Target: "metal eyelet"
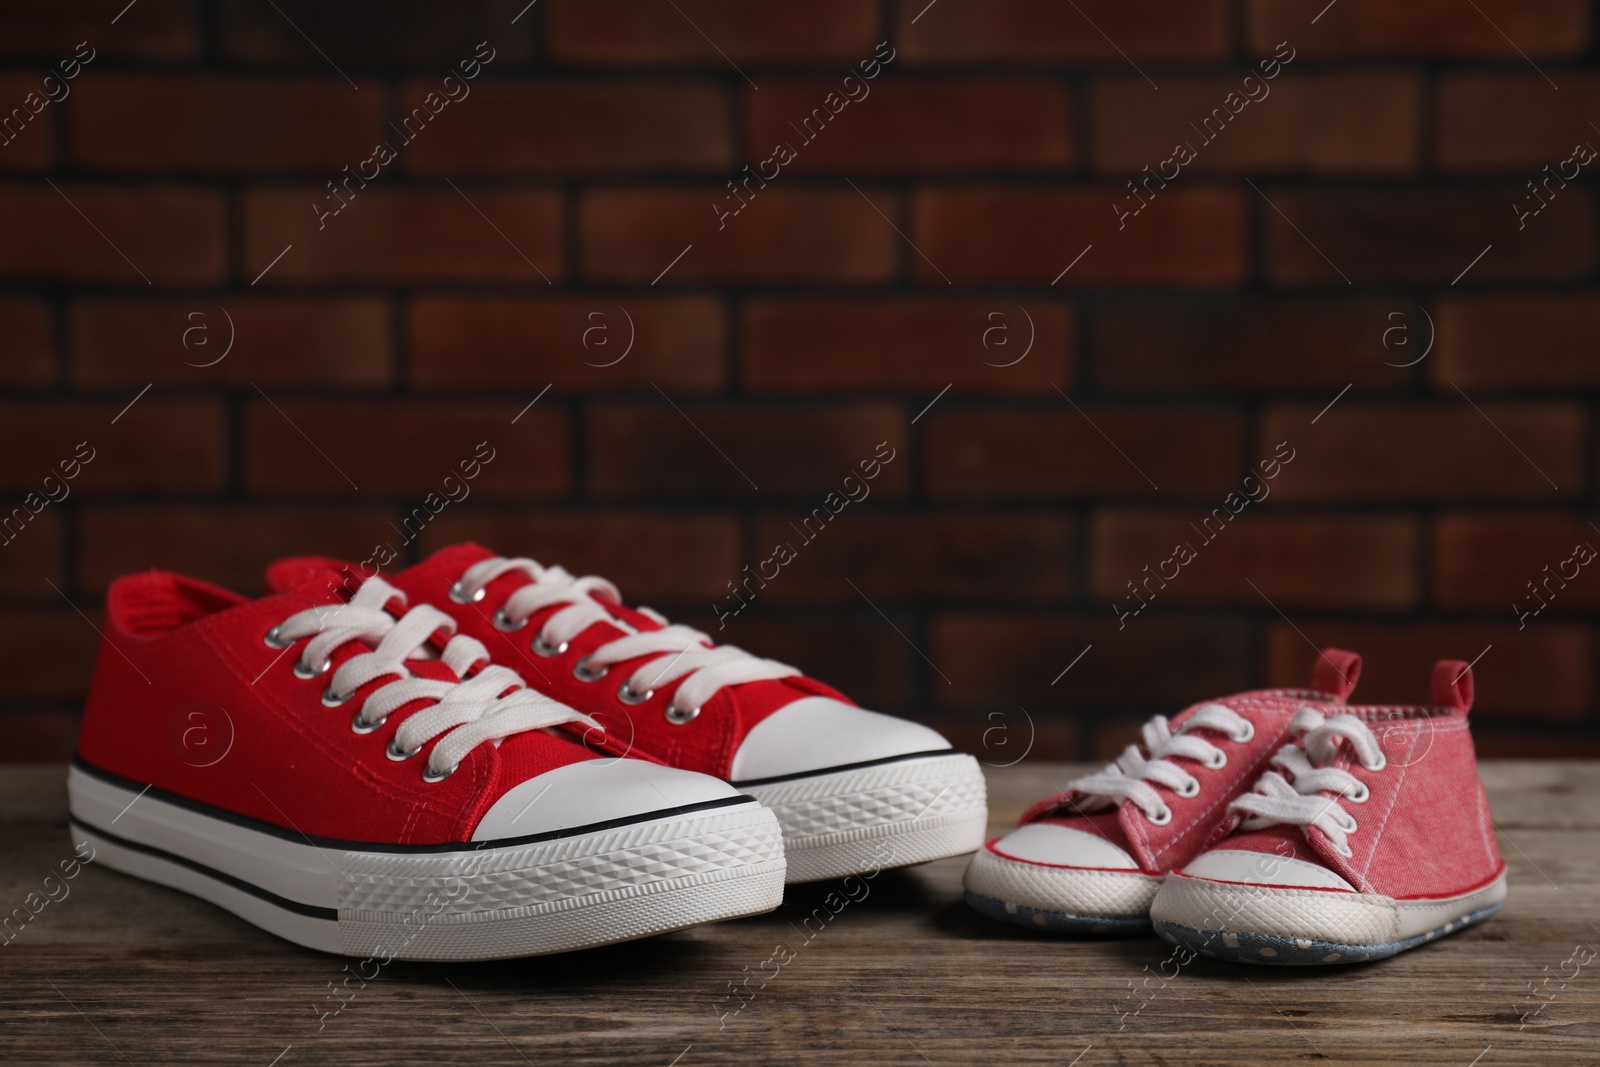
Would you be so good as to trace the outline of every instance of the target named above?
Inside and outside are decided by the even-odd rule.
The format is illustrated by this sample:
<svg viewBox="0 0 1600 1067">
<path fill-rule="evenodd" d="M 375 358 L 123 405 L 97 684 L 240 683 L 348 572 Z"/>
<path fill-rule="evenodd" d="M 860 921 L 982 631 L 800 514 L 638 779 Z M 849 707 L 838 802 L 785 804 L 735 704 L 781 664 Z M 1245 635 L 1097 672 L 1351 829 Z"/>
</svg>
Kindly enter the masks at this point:
<svg viewBox="0 0 1600 1067">
<path fill-rule="evenodd" d="M 392 740 L 385 750 L 385 754 L 387 758 L 393 761 L 399 762 L 407 760 L 415 756 L 420 752 L 420 748 L 408 752 L 404 752 L 397 749 L 397 738 Z"/>
<path fill-rule="evenodd" d="M 1376 773 L 1384 770 L 1387 764 L 1387 756 L 1380 749 L 1378 762 L 1375 765 L 1369 766 L 1364 763 L 1362 765 L 1367 771 Z"/>
<path fill-rule="evenodd" d="M 528 621 L 526 617 L 519 621 L 514 622 L 507 617 L 503 608 L 496 611 L 492 620 L 494 626 L 499 630 L 505 632 L 513 632 L 526 626 Z"/>
<path fill-rule="evenodd" d="M 1226 766 L 1228 762 L 1228 757 L 1226 753 L 1218 749 L 1215 757 L 1208 758 L 1202 764 L 1209 769 L 1217 770 Z"/>
<path fill-rule="evenodd" d="M 436 774 L 432 771 L 431 764 L 424 768 L 422 776 L 424 782 L 429 783 L 436 783 L 449 777 L 454 773 L 457 768 L 451 768 L 440 774 Z"/>
<path fill-rule="evenodd" d="M 1198 795 L 1201 789 L 1198 779 L 1192 778 L 1182 786 L 1175 791 L 1176 795 L 1183 798 L 1192 798 Z"/>
<path fill-rule="evenodd" d="M 1170 808 L 1164 808 L 1155 815 L 1146 815 L 1147 821 L 1156 826 L 1164 826 L 1170 823 L 1173 816 Z"/>
<path fill-rule="evenodd" d="M 1357 831 L 1358 825 L 1354 818 L 1346 814 L 1345 822 L 1338 824 L 1341 830 L 1348 835 Z"/>
<path fill-rule="evenodd" d="M 324 689 L 321 697 L 321 701 L 324 707 L 337 707 L 341 706 L 349 700 L 353 694 L 346 694 L 342 696 L 335 694 L 331 684 Z"/>
<path fill-rule="evenodd" d="M 1366 803 L 1370 798 L 1370 788 L 1364 783 L 1357 783 L 1359 791 L 1351 791 L 1344 794 L 1342 798 L 1354 803 Z"/>
<path fill-rule="evenodd" d="M 359 711 L 353 718 L 351 724 L 352 731 L 357 734 L 369 734 L 380 728 L 385 724 L 387 716 L 371 722 L 364 722 Z"/>
<path fill-rule="evenodd" d="M 599 680 L 609 673 L 609 666 L 602 667 L 596 672 L 591 672 L 587 666 L 590 657 L 586 656 L 575 662 L 572 671 L 573 675 L 581 681 L 589 683 Z"/>
<path fill-rule="evenodd" d="M 569 643 L 564 641 L 558 646 L 553 646 L 545 642 L 542 633 L 535 637 L 530 647 L 539 656 L 548 658 L 564 654 L 569 647 Z"/>
<path fill-rule="evenodd" d="M 1247 743 L 1252 740 L 1255 735 L 1255 728 L 1253 723 L 1246 720 L 1246 724 L 1244 730 L 1238 735 L 1229 734 L 1229 739 L 1235 743 L 1240 744 Z"/>
<path fill-rule="evenodd" d="M 617 697 L 625 705 L 637 705 L 648 701 L 654 694 L 654 689 L 647 690 L 642 694 L 636 693 L 631 686 L 631 682 L 625 682 L 617 689 Z"/>
<path fill-rule="evenodd" d="M 456 603 L 465 605 L 481 601 L 485 595 L 485 589 L 480 588 L 469 598 L 462 589 L 460 581 L 452 584 L 448 593 L 450 599 Z"/>
<path fill-rule="evenodd" d="M 309 680 L 320 676 L 328 671 L 331 666 L 331 658 L 324 660 L 320 666 L 313 670 L 305 667 L 301 661 L 296 661 L 293 670 L 295 677 L 304 680 Z"/>
<path fill-rule="evenodd" d="M 684 725 L 694 720 L 701 713 L 701 708 L 681 709 L 676 704 L 669 704 L 665 712 L 666 720 L 675 725 Z"/>
<path fill-rule="evenodd" d="M 294 639 L 284 638 L 281 634 L 279 626 L 274 626 L 263 637 L 263 642 L 266 647 L 277 650 L 281 650 L 289 647 L 294 643 Z"/>
<path fill-rule="evenodd" d="M 1350 858 L 1353 856 L 1353 850 L 1346 844 L 1343 848 L 1336 845 L 1333 846 L 1335 851 L 1343 857 Z"/>
</svg>

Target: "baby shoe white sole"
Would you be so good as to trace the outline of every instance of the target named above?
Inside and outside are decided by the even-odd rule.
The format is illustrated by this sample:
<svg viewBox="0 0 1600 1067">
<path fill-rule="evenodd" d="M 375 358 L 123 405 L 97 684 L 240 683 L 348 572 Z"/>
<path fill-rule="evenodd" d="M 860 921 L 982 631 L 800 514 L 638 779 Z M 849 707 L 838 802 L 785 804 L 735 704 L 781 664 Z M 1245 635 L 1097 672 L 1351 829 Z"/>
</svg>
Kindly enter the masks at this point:
<svg viewBox="0 0 1600 1067">
<path fill-rule="evenodd" d="M 998 920 L 1035 929 L 1074 934 L 1102 935 L 1135 934 L 1150 930 L 1149 909 L 1163 878 L 1134 870 L 1095 869 L 1049 864 L 1015 858 L 997 850 L 998 839 L 990 842 L 975 855 L 964 879 L 967 902 L 980 912 Z"/>
<path fill-rule="evenodd" d="M 1247 963 L 1302 965 L 1357 963 L 1385 958 L 1488 918 L 1500 909 L 1506 894 L 1505 871 L 1485 885 L 1447 898 L 1404 899 L 1340 890 L 1224 882 L 1176 874 L 1170 875 L 1150 908 L 1155 931 L 1168 942 L 1211 957 Z"/>
</svg>

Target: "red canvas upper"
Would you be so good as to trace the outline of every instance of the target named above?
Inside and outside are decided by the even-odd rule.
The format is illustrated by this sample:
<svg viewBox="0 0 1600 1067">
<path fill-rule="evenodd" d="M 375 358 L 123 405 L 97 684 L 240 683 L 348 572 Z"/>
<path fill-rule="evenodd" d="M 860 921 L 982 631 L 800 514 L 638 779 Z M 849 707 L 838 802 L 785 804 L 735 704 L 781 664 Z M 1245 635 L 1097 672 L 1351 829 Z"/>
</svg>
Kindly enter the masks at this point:
<svg viewBox="0 0 1600 1067">
<path fill-rule="evenodd" d="M 1161 874 L 1188 862 L 1214 840 L 1221 828 L 1229 825 L 1228 803 L 1251 787 L 1287 736 L 1290 721 L 1299 709 L 1308 705 L 1338 711 L 1360 677 L 1360 658 L 1351 652 L 1329 648 L 1317 659 L 1309 690 L 1253 690 L 1191 705 L 1170 721 L 1175 734 L 1203 707 L 1220 703 L 1254 725 L 1254 736 L 1244 743 L 1211 731 L 1204 737 L 1229 757 L 1225 765 L 1215 770 L 1183 757 L 1173 758 L 1201 783 L 1197 795 L 1187 798 L 1161 787 L 1162 798 L 1173 814 L 1166 825 L 1154 825 L 1131 800 L 1123 800 L 1110 810 L 1082 812 L 1091 796 L 1072 789 L 1037 803 L 1025 812 L 1018 824 L 1049 823 L 1094 833 L 1126 850 L 1147 874 Z"/>
<path fill-rule="evenodd" d="M 635 631 L 648 632 L 663 628 L 660 616 L 622 604 L 609 583 L 596 579 L 587 594 L 610 617 L 591 624 L 558 655 L 542 656 L 531 651 L 531 641 L 563 605 L 553 604 L 528 617 L 526 624 L 509 633 L 496 627 L 493 620 L 510 595 L 533 580 L 519 572 L 507 573 L 488 583 L 480 600 L 462 604 L 449 593 L 468 568 L 497 554 L 472 542 L 447 547 L 389 579 L 415 603 L 429 603 L 452 615 L 462 632 L 483 642 L 496 662 L 518 671 L 532 687 L 587 714 L 603 726 L 605 735 L 590 733 L 586 741 L 608 751 L 728 779 L 734 755 L 750 729 L 777 710 L 806 696 L 823 696 L 849 703 L 847 696 L 803 674 L 721 687 L 689 723 L 673 723 L 665 713 L 684 678 L 656 687 L 652 697 L 640 704 L 625 704 L 618 696 L 618 680 L 627 678 L 646 661 L 667 665 L 672 657 L 664 652 L 614 664 L 603 681 L 583 682 L 574 673 L 574 666 L 601 646 Z M 268 585 L 273 589 L 289 588 L 309 574 L 338 570 L 359 579 L 358 565 L 324 558 L 312 557 L 279 561 L 268 570 Z"/>
<path fill-rule="evenodd" d="M 1496 842 L 1487 797 L 1478 775 L 1468 719 L 1475 689 L 1469 664 L 1445 659 L 1433 668 L 1431 706 L 1345 706 L 1339 712 L 1359 719 L 1372 730 L 1387 762 L 1379 771 L 1365 768 L 1349 747 L 1341 747 L 1329 765 L 1348 772 L 1368 788 L 1369 798 L 1359 804 L 1327 790 L 1318 794 L 1356 819 L 1358 829 L 1346 837 L 1351 856 L 1343 856 L 1319 827 L 1278 824 L 1254 830 L 1239 830 L 1212 844 L 1215 848 L 1278 854 L 1317 863 L 1335 871 L 1359 891 L 1398 898 L 1443 897 L 1466 893 L 1495 879 L 1505 867 Z M 1223 830 L 1232 830 L 1245 820 L 1236 810 Z"/>
<path fill-rule="evenodd" d="M 508 788 L 546 771 L 597 755 L 569 738 L 531 730 L 473 748 L 453 774 L 439 782 L 424 782 L 421 771 L 435 740 L 414 757 L 400 762 L 385 758 L 384 750 L 407 717 L 436 702 L 425 698 L 404 705 L 373 733 L 356 734 L 350 724 L 365 697 L 397 676 L 376 679 L 359 688 L 342 707 L 324 707 L 321 697 L 330 674 L 304 680 L 292 670 L 306 639 L 281 650 L 264 644 L 264 635 L 298 611 L 347 599 L 355 584 L 346 587 L 343 574 L 307 569 L 272 595 L 255 600 L 176 574 L 152 571 L 118 579 L 109 590 L 102 642 L 79 737 L 78 757 L 91 767 L 235 814 L 315 837 L 388 844 L 427 844 L 468 840 L 482 815 Z M 225 755 L 198 759 L 184 736 L 191 722 L 201 724 Z M 413 659 L 406 663 L 415 675 L 454 682 L 455 674 L 439 660 Z M 371 648 L 352 640 L 332 653 L 333 669 Z M 404 609 L 396 597 L 385 609 L 399 615 Z"/>
</svg>

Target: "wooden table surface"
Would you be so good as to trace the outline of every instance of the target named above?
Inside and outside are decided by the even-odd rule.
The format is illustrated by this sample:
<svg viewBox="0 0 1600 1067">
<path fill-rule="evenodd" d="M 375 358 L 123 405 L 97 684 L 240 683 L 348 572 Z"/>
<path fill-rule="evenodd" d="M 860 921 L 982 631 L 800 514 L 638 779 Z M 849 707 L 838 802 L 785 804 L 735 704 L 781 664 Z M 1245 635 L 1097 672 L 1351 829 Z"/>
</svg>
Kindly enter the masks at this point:
<svg viewBox="0 0 1600 1067">
<path fill-rule="evenodd" d="M 571 955 L 484 964 L 391 964 L 363 983 L 351 961 L 298 948 L 200 901 L 89 864 L 0 950 L 0 1057 L 17 1064 L 441 1065 L 617 1064 L 689 1067 L 704 1064 L 1166 1064 L 1416 1063 L 1457 1067 L 1600 1063 L 1600 764 L 1508 762 L 1483 767 L 1510 872 L 1510 893 L 1503 911 L 1487 923 L 1387 961 L 1337 970 L 1270 970 L 1199 960 L 1173 974 L 1168 947 L 1157 939 L 1071 940 L 995 924 L 961 902 L 963 858 L 880 875 L 833 915 L 823 903 L 830 886 L 793 887 L 785 907 L 769 915 Z M 0 767 L 0 907 L 19 907 L 71 853 L 66 827 L 63 766 Z M 1026 763 L 989 772 L 994 829 L 1010 826 L 1024 806 L 1082 768 Z M 729 1000 L 729 986 L 750 974 L 751 1000 Z"/>
</svg>

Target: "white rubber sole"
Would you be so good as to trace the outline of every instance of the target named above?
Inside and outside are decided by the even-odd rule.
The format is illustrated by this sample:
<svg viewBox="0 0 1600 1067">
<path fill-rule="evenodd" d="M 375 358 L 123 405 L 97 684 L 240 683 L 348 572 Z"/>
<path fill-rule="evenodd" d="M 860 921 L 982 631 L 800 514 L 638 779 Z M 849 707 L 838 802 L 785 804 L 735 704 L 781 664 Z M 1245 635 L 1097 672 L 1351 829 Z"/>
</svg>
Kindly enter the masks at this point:
<svg viewBox="0 0 1600 1067">
<path fill-rule="evenodd" d="M 785 871 L 780 827 L 770 812 L 741 798 L 649 814 L 629 821 L 511 840 L 408 847 L 309 839 L 100 774 L 74 763 L 68 781 L 73 839 L 93 846 L 95 863 L 192 894 L 296 944 L 326 952 L 381 959 L 484 960 L 560 952 L 624 941 L 710 922 L 768 911 L 780 905 Z"/>
<path fill-rule="evenodd" d="M 901 867 L 969 853 L 983 844 L 987 820 L 986 783 L 977 761 L 967 754 L 939 752 L 772 779 L 731 783 L 772 810 L 782 828 L 790 883 L 810 882 Z"/>
<path fill-rule="evenodd" d="M 1223 882 L 1171 874 L 1150 907 L 1154 928 L 1165 940 L 1208 956 L 1248 963 L 1303 965 L 1354 963 L 1386 958 L 1488 918 L 1500 909 L 1507 891 L 1503 871 L 1494 881 L 1468 892 L 1444 898 L 1398 899 L 1376 894 Z"/>
<path fill-rule="evenodd" d="M 1102 935 L 1146 932 L 1150 929 L 1149 908 L 1164 878 L 1138 871 L 1104 870 L 1045 865 L 1012 858 L 996 852 L 990 844 L 978 851 L 963 878 L 968 904 L 990 917 L 1027 927 L 1066 933 Z"/>
</svg>

